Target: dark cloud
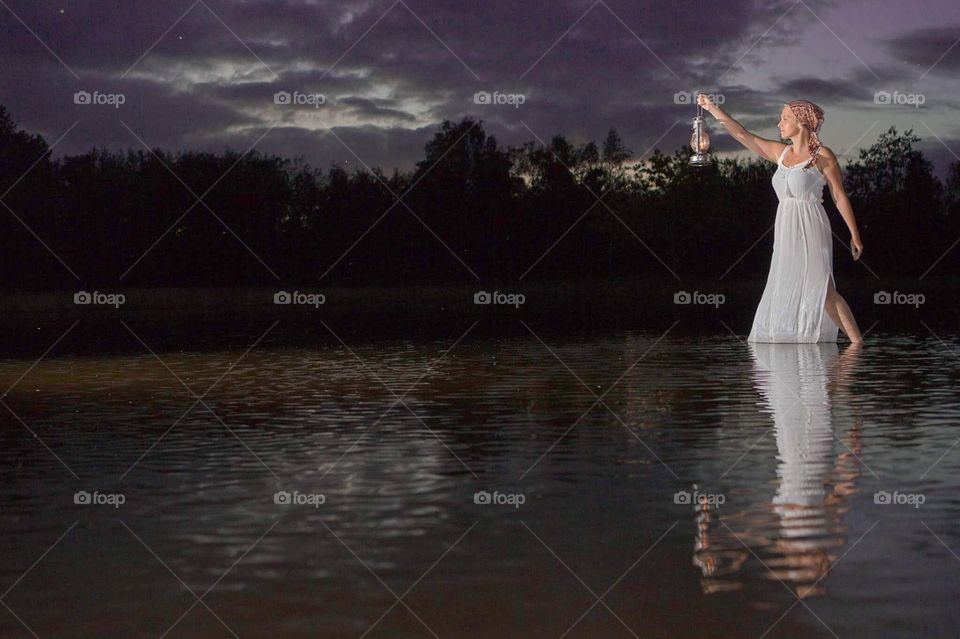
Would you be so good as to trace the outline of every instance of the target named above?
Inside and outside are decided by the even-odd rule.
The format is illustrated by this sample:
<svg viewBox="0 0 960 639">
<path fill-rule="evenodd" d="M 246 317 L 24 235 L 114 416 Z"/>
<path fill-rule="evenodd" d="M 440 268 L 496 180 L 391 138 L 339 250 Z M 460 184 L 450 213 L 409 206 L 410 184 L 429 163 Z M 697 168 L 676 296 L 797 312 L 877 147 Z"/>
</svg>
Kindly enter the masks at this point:
<svg viewBox="0 0 960 639">
<path fill-rule="evenodd" d="M 560 132 L 576 142 L 599 141 L 614 126 L 637 155 L 653 145 L 668 152 L 687 142 L 694 106 L 673 100 L 677 92 L 698 89 L 722 91 L 729 111 L 758 134 L 775 136 L 776 115 L 783 101 L 801 96 L 832 107 L 871 109 L 873 92 L 890 83 L 913 81 L 953 44 L 950 28 L 930 29 L 909 21 L 917 15 L 905 8 L 903 34 L 882 37 L 884 58 L 861 56 L 870 71 L 845 49 L 851 33 L 863 35 L 856 49 L 868 50 L 869 22 L 831 25 L 846 38 L 842 46 L 820 20 L 840 19 L 832 3 L 755 2 L 742 0 L 693 7 L 668 1 L 590 0 L 495 0 L 474 4 L 456 0 L 249 0 L 241 3 L 224 0 L 93 0 L 83 3 L 7 0 L 7 4 L 64 63 L 60 63 L 10 12 L 0 7 L 0 63 L 6 68 L 0 82 L 4 103 L 25 128 L 43 133 L 51 142 L 78 119 L 82 121 L 57 150 L 76 153 L 92 146 L 139 147 L 123 122 L 152 146 L 168 148 L 246 148 L 270 126 L 276 126 L 257 147 L 320 164 L 355 160 L 329 131 L 329 127 L 370 165 L 410 167 L 421 156 L 424 144 L 442 120 L 474 115 L 503 144 L 519 144 L 538 136 L 545 140 Z M 844 66 L 783 64 L 778 56 L 810 47 L 811 34 L 844 57 Z M 128 101 L 119 109 L 74 106 L 71 96 L 80 90 L 123 93 Z M 278 91 L 324 95 L 323 105 L 278 105 L 273 98 Z M 474 103 L 477 91 L 523 94 L 524 105 Z M 941 79 L 957 72 L 959 47 L 944 57 L 931 74 Z M 715 135 L 716 150 L 738 149 L 728 135 Z"/>
<path fill-rule="evenodd" d="M 873 100 L 873 91 L 866 87 L 857 83 L 832 81 L 819 77 L 799 77 L 783 83 L 778 87 L 778 91 L 784 103 L 794 99 L 807 99 L 821 105 L 830 104 L 837 106 L 842 103 L 849 103 L 863 105 Z"/>
<path fill-rule="evenodd" d="M 884 39 L 885 43 L 891 56 L 909 66 L 915 77 L 927 72 L 951 79 L 955 79 L 960 68 L 960 48 L 958 48 L 958 39 L 960 35 L 957 24 L 911 30 L 907 33 Z"/>
<path fill-rule="evenodd" d="M 337 100 L 331 107 L 347 107 L 346 114 L 361 120 L 400 121 L 415 122 L 416 118 L 412 115 L 395 107 L 397 101 L 393 100 L 370 99 L 355 97 L 348 97 Z"/>
</svg>

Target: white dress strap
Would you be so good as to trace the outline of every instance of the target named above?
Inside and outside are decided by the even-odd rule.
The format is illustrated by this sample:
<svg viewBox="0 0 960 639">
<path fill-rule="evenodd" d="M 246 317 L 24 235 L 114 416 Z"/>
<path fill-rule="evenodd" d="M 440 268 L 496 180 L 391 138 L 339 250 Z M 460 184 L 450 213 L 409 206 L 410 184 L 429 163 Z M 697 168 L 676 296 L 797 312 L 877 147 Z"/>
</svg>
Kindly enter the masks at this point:
<svg viewBox="0 0 960 639">
<path fill-rule="evenodd" d="M 778 159 L 778 163 L 782 163 L 785 155 L 790 148 L 790 145 L 786 145 L 780 155 Z"/>
</svg>

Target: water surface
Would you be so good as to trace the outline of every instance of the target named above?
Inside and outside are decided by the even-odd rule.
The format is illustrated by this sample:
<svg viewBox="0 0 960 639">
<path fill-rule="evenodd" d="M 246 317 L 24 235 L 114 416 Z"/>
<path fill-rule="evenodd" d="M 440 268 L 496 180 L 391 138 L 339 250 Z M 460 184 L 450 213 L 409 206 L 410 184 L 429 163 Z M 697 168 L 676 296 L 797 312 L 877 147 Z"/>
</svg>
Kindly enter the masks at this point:
<svg viewBox="0 0 960 639">
<path fill-rule="evenodd" d="M 960 448 L 957 337 L 871 333 L 866 344 L 750 345 L 731 333 L 711 337 L 658 332 L 556 337 L 530 326 L 524 337 L 479 337 L 280 347 L 250 340 L 230 350 L 130 354 L 33 357 L 0 362 L 0 389 L 11 387 L 0 405 L 2 537 L 0 635 L 7 637 L 399 637 L 945 637 L 956 635 L 960 589 Z M 75 504 L 81 491 L 115 503 Z M 477 503 L 480 490 L 508 503 Z"/>
</svg>

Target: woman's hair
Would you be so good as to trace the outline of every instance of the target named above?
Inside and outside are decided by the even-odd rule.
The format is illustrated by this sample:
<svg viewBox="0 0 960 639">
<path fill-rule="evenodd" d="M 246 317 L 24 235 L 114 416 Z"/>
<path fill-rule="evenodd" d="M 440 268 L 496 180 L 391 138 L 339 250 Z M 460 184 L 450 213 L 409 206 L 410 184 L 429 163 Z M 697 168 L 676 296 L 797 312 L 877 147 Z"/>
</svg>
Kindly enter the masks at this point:
<svg viewBox="0 0 960 639">
<path fill-rule="evenodd" d="M 800 124 L 810 132 L 810 140 L 808 144 L 808 149 L 811 155 L 812 159 L 809 166 L 815 166 L 819 156 L 819 151 L 822 145 L 819 139 L 818 134 L 824 120 L 824 113 L 823 109 L 814 103 L 807 100 L 798 99 L 790 102 L 785 105 L 789 107 Z M 808 166 L 803 166 L 803 171 L 807 170 Z"/>
</svg>

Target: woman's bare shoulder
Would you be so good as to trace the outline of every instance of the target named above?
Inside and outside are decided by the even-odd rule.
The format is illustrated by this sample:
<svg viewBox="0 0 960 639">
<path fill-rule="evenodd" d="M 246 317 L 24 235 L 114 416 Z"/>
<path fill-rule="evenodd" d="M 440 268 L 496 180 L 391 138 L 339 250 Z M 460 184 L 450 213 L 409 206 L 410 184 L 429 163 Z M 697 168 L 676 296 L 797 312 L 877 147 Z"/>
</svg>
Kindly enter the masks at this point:
<svg viewBox="0 0 960 639">
<path fill-rule="evenodd" d="M 838 160 L 836 155 L 829 147 L 825 146 L 821 146 L 818 151 L 818 155 L 823 161 L 822 163 L 824 167 L 838 164 Z"/>
<path fill-rule="evenodd" d="M 780 156 L 789 145 L 780 141 L 772 140 L 768 140 L 765 147 L 768 152 L 768 156 L 766 159 L 770 160 L 771 162 L 778 163 Z"/>
</svg>

